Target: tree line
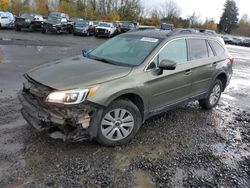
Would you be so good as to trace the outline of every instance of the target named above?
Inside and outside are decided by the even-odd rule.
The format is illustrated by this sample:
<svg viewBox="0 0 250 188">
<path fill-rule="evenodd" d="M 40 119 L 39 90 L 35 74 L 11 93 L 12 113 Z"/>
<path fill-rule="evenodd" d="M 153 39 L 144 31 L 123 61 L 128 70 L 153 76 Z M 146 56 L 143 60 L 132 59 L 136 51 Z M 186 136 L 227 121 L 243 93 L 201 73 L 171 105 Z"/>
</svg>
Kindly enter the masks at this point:
<svg viewBox="0 0 250 188">
<path fill-rule="evenodd" d="M 178 27 L 186 28 L 191 27 L 209 29 L 230 34 L 230 33 L 248 36 L 250 36 L 250 22 L 247 15 L 245 15 L 240 19 L 238 19 L 238 9 L 235 0 L 226 0 L 220 20 L 218 25 L 213 18 L 208 18 L 204 21 L 201 20 L 199 16 L 195 12 L 185 18 L 181 18 L 181 9 L 177 3 L 173 0 L 166 0 L 157 8 L 148 10 L 143 7 L 141 0 L 0 0 L 0 10 L 7 10 L 16 15 L 26 12 L 34 12 L 46 16 L 53 11 L 58 11 L 67 13 L 71 17 L 78 17 L 91 20 L 118 21 L 137 21 L 144 25 L 150 25 L 159 26 L 162 22 L 171 23 Z"/>
</svg>

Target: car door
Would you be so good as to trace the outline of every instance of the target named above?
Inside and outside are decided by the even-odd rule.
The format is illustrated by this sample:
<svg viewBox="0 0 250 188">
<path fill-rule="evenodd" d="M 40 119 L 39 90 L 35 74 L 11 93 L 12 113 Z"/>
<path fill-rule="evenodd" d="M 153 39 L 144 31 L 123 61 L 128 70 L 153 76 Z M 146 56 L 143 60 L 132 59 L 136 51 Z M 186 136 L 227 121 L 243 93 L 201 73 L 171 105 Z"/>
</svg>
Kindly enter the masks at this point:
<svg viewBox="0 0 250 188">
<path fill-rule="evenodd" d="M 185 39 L 178 39 L 170 42 L 164 47 L 162 49 L 156 56 L 147 69 L 148 79 L 146 83 L 147 90 L 149 102 L 149 111 L 159 110 L 167 106 L 170 106 L 188 99 L 188 95 L 190 91 L 191 83 L 191 74 L 187 59 L 187 45 Z M 170 60 L 176 62 L 177 65 L 175 70 L 164 70 L 161 75 L 155 74 L 159 64 L 162 60 Z"/>
<path fill-rule="evenodd" d="M 205 39 L 195 38 L 191 38 L 187 40 L 189 55 L 189 63 L 192 68 L 191 67 L 192 75 L 192 84 L 190 92 L 190 97 L 195 97 L 206 93 L 209 89 L 211 84 L 213 71 L 214 69 L 214 52 L 213 52 L 211 47 Z"/>
</svg>

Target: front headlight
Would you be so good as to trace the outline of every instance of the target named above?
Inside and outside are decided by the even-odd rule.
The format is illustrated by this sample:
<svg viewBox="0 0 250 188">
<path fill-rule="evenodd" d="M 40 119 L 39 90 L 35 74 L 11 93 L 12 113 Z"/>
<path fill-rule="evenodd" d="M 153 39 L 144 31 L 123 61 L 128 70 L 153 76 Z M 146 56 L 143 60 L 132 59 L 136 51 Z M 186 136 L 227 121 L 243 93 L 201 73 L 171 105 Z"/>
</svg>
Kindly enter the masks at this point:
<svg viewBox="0 0 250 188">
<path fill-rule="evenodd" d="M 53 92 L 48 95 L 46 99 L 46 102 L 53 103 L 70 104 L 78 104 L 82 102 L 88 97 L 92 96 L 95 92 L 97 88 L 97 86 L 90 89 L 81 89 L 73 90 L 61 91 Z"/>
</svg>

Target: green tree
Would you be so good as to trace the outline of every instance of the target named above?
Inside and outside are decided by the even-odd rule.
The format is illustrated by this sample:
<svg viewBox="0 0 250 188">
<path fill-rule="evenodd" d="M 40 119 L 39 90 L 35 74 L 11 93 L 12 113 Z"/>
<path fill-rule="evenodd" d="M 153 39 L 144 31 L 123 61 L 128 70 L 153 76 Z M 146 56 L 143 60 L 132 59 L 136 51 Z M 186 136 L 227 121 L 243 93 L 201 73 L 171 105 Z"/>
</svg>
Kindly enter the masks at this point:
<svg viewBox="0 0 250 188">
<path fill-rule="evenodd" d="M 141 5 L 140 0 L 125 0 L 127 1 L 122 1 L 121 5 L 118 11 L 121 18 L 121 20 L 131 21 L 138 20 L 141 12 Z"/>
<path fill-rule="evenodd" d="M 31 12 L 30 11 L 30 0 L 24 0 L 21 4 L 21 13 Z"/>
<path fill-rule="evenodd" d="M 9 0 L 0 0 L 0 10 L 7 10 L 9 7 Z"/>
<path fill-rule="evenodd" d="M 16 15 L 20 15 L 21 9 L 22 7 L 22 3 L 18 0 L 11 0 L 11 1 L 10 5 L 11 3 L 10 10 L 11 12 Z"/>
<path fill-rule="evenodd" d="M 46 16 L 49 14 L 49 9 L 48 0 L 36 0 L 35 3 L 35 7 L 36 13 Z"/>
<path fill-rule="evenodd" d="M 217 25 L 214 20 L 215 19 L 206 19 L 206 20 L 203 26 L 204 26 L 205 29 L 208 29 L 216 31 L 217 29 Z"/>
<path fill-rule="evenodd" d="M 238 24 L 237 29 L 236 28 L 233 32 L 233 34 L 237 35 L 250 37 L 250 23 L 248 17 L 248 15 L 244 14 L 246 15 L 243 15 Z"/>
<path fill-rule="evenodd" d="M 108 14 L 107 15 L 107 20 L 110 21 L 119 21 L 120 19 L 120 17 L 118 13 L 119 12 L 113 11 Z"/>
<path fill-rule="evenodd" d="M 233 0 L 226 0 L 226 2 L 224 6 L 224 11 L 221 17 L 219 24 L 219 30 L 220 32 L 224 32 L 229 34 L 230 33 L 236 28 L 238 20 L 238 15 L 239 15 L 237 6 L 235 1 Z"/>
</svg>

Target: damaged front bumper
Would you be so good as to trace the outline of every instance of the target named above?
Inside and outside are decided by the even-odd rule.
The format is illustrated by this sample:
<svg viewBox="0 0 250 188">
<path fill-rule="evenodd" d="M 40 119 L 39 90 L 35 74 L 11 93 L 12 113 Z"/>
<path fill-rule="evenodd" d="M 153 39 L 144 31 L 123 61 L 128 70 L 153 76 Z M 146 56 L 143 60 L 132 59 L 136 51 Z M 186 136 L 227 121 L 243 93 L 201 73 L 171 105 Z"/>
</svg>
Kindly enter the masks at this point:
<svg viewBox="0 0 250 188">
<path fill-rule="evenodd" d="M 86 102 L 83 104 L 72 106 L 71 107 L 63 105 L 59 106 L 53 105 L 41 106 L 37 100 L 28 94 L 23 91 L 18 93 L 18 97 L 23 107 L 21 112 L 26 121 L 38 130 L 38 131 L 47 133 L 51 137 L 57 139 L 69 140 L 73 141 L 90 140 L 96 137 L 97 133 L 97 126 L 100 120 L 102 112 L 101 108 L 93 104 Z"/>
</svg>

